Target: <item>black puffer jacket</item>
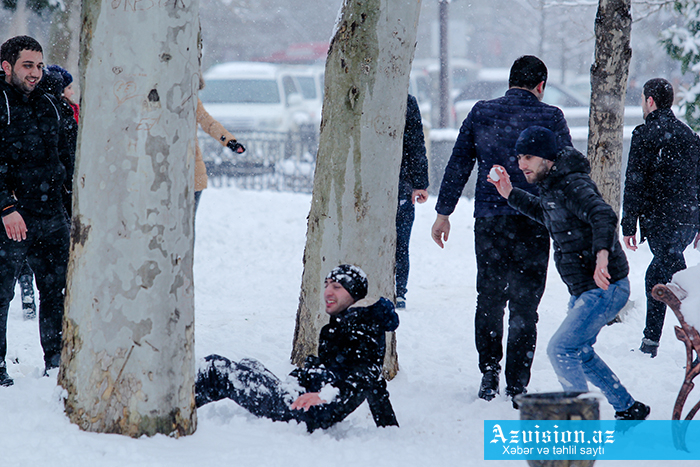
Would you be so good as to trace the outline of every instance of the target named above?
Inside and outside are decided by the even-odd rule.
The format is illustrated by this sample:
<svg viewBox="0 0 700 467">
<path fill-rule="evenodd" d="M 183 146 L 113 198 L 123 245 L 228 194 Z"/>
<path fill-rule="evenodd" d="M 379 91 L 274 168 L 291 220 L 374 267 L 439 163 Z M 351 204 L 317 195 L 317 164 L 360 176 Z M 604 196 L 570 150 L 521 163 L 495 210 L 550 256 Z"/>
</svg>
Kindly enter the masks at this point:
<svg viewBox="0 0 700 467">
<path fill-rule="evenodd" d="M 399 180 L 399 199 L 407 200 L 411 198 L 412 193 L 414 189 L 427 189 L 429 185 L 428 172 L 428 161 L 426 155 L 425 141 L 421 116 L 417 101 L 415 97 L 409 94 L 408 97 L 406 115 L 406 122 L 403 139 L 403 152 Z"/>
<path fill-rule="evenodd" d="M 597 288 L 593 277 L 595 270 L 597 252 L 603 249 L 609 250 L 608 272 L 611 276 L 610 282 L 615 282 L 627 277 L 629 270 L 628 263 L 617 235 L 617 217 L 614 211 L 603 199 L 589 175 L 590 167 L 588 160 L 571 146 L 559 152 L 556 163 L 546 178 L 539 184 L 540 192 L 539 197 L 514 187 L 508 199 L 508 204 L 546 226 L 553 241 L 554 251 L 554 258 L 557 268 L 571 295 L 577 296 L 589 290 Z"/>
<path fill-rule="evenodd" d="M 659 109 L 652 112 L 647 116 L 644 124 L 635 128 L 632 138 L 624 192 L 622 224 L 623 236 L 635 235 L 638 219 L 640 227 L 642 241 L 649 234 L 663 234 L 665 229 L 679 225 L 689 225 L 697 228 L 700 224 L 700 168 L 698 159 L 700 155 L 700 139 L 690 128 L 675 117 L 671 109 Z"/>
<path fill-rule="evenodd" d="M 4 216 L 18 209 L 23 214 L 50 216 L 63 212 L 63 187 L 66 180 L 66 170 L 64 164 L 70 165 L 69 149 L 60 127 L 62 118 L 55 99 L 37 89 L 27 96 L 19 92 L 11 85 L 5 82 L 5 74 L 0 72 L 0 210 Z"/>
<path fill-rule="evenodd" d="M 343 419 L 360 405 L 367 398 L 378 426 L 395 425 L 396 421 L 386 394 L 386 387 L 382 375 L 382 369 L 386 343 L 385 333 L 393 331 L 398 327 L 399 319 L 392 303 L 383 297 L 379 301 L 368 307 L 352 307 L 339 314 L 330 318 L 330 322 L 320 330 L 318 357 L 312 356 L 308 357 L 303 368 L 291 372 L 308 392 L 318 392 L 326 383 L 340 390 L 334 402 L 313 407 L 307 412 L 300 414 L 310 431 L 319 428 L 327 428 Z"/>
</svg>

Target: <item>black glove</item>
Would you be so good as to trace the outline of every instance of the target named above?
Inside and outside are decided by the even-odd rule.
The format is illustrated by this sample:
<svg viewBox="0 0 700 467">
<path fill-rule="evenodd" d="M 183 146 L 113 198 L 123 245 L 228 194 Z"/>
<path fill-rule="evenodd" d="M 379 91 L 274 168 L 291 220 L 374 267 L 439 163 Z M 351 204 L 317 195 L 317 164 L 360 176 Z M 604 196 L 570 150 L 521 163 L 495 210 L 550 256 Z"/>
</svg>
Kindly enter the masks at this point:
<svg viewBox="0 0 700 467">
<path fill-rule="evenodd" d="M 241 153 L 245 152 L 245 147 L 241 144 L 239 143 L 235 140 L 231 140 L 225 145 L 235 153 Z"/>
</svg>

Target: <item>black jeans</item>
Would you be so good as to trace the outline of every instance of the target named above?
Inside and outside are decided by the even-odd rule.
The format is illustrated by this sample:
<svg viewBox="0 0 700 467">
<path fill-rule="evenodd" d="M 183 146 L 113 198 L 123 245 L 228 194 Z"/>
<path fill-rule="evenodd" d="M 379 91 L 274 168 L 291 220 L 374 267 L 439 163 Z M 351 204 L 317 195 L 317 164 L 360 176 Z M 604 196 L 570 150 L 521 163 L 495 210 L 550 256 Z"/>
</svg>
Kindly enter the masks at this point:
<svg viewBox="0 0 700 467">
<path fill-rule="evenodd" d="M 397 297 L 405 297 L 407 290 L 407 285 L 410 265 L 409 260 L 409 245 L 412 228 L 415 216 L 415 207 L 411 200 L 399 199 L 399 203 L 397 211 L 396 222 L 397 239 L 396 242 L 396 293 Z"/>
<path fill-rule="evenodd" d="M 482 373 L 490 370 L 501 371 L 500 362 L 503 356 L 503 320 L 505 307 L 508 303 L 509 312 L 505 375 L 507 387 L 518 391 L 526 387 L 529 382 L 537 335 L 536 324 L 538 320 L 537 308 L 544 292 L 549 254 L 549 234 L 544 226 L 524 216 L 516 215 L 475 218 L 475 245 L 477 264 L 477 305 L 475 317 L 476 346 L 479 353 L 479 366 Z"/>
<path fill-rule="evenodd" d="M 8 311 L 10 302 L 14 296 L 14 286 L 25 259 L 34 272 L 40 300 L 39 315 L 40 340 L 44 353 L 45 364 L 50 368 L 57 367 L 60 359 L 65 286 L 69 249 L 69 229 L 65 214 L 62 212 L 52 217 L 47 218 L 22 214 L 27 227 L 27 239 L 19 242 L 11 241 L 4 232 L 0 232 L 0 362 L 4 361 L 7 348 L 6 336 Z"/>
<path fill-rule="evenodd" d="M 653 258 L 646 272 L 645 285 L 647 304 L 646 326 L 644 330 L 644 337 L 655 342 L 660 341 L 667 306 L 662 302 L 653 298 L 651 291 L 656 284 L 664 284 L 669 283 L 675 273 L 687 268 L 683 254 L 685 249 L 693 240 L 697 231 L 694 227 L 686 226 L 679 227 L 652 234 L 647 237 Z"/>
<path fill-rule="evenodd" d="M 274 421 L 288 421 L 293 420 L 306 423 L 309 433 L 319 428 L 325 429 L 341 421 L 351 413 L 367 398 L 376 426 L 398 426 L 389 398 L 384 380 L 379 381 L 375 388 L 369 391 L 356 391 L 350 394 L 338 395 L 334 401 L 311 407 L 308 411 L 300 410 L 291 410 L 290 406 L 298 396 L 306 391 L 294 382 L 294 378 L 282 381 L 254 359 L 244 359 L 237 363 L 219 355 L 208 355 L 199 366 L 195 382 L 195 406 L 200 407 L 210 402 L 229 398 L 256 416 L 268 418 Z M 326 371 L 322 368 L 312 370 L 317 378 L 326 379 L 322 374 Z"/>
</svg>

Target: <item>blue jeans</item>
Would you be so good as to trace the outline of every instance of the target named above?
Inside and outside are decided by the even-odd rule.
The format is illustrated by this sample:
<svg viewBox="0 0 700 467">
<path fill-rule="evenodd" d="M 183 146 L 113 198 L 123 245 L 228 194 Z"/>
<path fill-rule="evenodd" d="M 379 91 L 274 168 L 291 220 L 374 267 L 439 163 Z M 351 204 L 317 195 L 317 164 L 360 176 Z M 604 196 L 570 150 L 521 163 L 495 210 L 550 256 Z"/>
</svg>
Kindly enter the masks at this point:
<svg viewBox="0 0 700 467">
<path fill-rule="evenodd" d="M 593 349 L 598 334 L 603 327 L 614 318 L 626 303 L 630 294 L 630 287 L 628 277 L 609 285 L 608 291 L 598 288 L 570 297 L 568 314 L 550 341 L 547 350 L 548 355 L 564 391 L 588 392 L 587 380 L 599 388 L 616 411 L 624 411 L 634 403 L 634 399 L 623 386 L 618 378 Z"/>
<path fill-rule="evenodd" d="M 409 256 L 409 245 L 412 228 L 415 216 L 415 208 L 410 199 L 399 199 L 396 220 L 397 239 L 396 252 L 396 297 L 405 297 L 407 290 L 407 285 L 410 265 Z"/>
</svg>

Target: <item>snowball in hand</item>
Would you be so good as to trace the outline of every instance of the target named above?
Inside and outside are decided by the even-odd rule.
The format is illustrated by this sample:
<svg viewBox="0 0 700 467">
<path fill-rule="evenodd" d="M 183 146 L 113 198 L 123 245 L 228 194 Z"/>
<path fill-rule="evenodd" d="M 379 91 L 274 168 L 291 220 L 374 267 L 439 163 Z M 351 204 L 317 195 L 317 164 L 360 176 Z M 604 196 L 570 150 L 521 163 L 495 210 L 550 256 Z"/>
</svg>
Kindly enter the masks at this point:
<svg viewBox="0 0 700 467">
<path fill-rule="evenodd" d="M 496 167 L 492 167 L 489 173 L 489 176 L 493 181 L 498 182 L 500 179 L 499 171 Z"/>
</svg>

